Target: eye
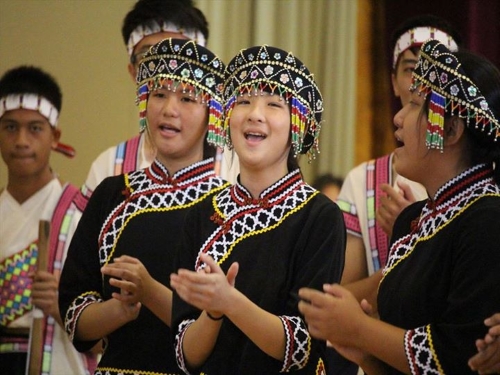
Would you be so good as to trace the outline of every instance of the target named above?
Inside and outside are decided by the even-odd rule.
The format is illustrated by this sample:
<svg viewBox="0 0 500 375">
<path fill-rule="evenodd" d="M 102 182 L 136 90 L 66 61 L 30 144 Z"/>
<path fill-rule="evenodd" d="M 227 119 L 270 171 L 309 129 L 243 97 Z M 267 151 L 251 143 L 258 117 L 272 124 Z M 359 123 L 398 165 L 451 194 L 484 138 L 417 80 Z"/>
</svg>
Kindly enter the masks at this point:
<svg viewBox="0 0 500 375">
<path fill-rule="evenodd" d="M 272 107 L 281 108 L 283 108 L 283 103 L 280 101 L 276 102 L 270 102 L 268 105 Z"/>
<path fill-rule="evenodd" d="M 30 127 L 30 131 L 34 133 L 38 133 L 42 131 L 43 130 L 43 126 L 42 128 L 41 124 L 31 124 Z"/>
<path fill-rule="evenodd" d="M 181 99 L 182 102 L 191 103 L 197 103 L 197 99 L 194 98 L 196 97 L 188 96 L 183 96 Z"/>
<path fill-rule="evenodd" d="M 243 105 L 248 104 L 251 102 L 248 99 L 244 98 L 239 98 L 238 100 L 237 98 L 236 105 Z"/>
<path fill-rule="evenodd" d="M 11 123 L 7 123 L 3 125 L 2 128 L 3 129 L 9 132 L 13 132 L 17 130 L 17 126 L 15 124 Z"/>
<path fill-rule="evenodd" d="M 152 93 L 153 98 L 154 97 L 159 98 L 165 98 L 166 96 L 166 94 L 161 90 L 157 90 Z"/>
</svg>

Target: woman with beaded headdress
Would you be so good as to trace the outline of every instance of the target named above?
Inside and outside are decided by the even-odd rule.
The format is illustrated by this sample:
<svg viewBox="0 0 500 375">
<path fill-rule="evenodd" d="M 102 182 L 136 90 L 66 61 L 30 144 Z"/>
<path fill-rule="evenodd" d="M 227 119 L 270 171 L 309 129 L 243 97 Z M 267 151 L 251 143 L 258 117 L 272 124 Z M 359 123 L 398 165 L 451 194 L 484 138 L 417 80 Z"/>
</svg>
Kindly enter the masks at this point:
<svg viewBox="0 0 500 375">
<path fill-rule="evenodd" d="M 486 331 L 483 320 L 499 309 L 500 290 L 497 286 L 500 273 L 500 261 L 498 219 L 500 215 L 500 122 L 500 71 L 486 59 L 465 51 L 451 52 L 443 43 L 430 39 L 423 44 L 413 76 L 410 101 L 395 115 L 396 137 L 403 145 L 395 150 L 395 166 L 398 173 L 425 186 L 429 196 L 428 200 L 412 204 L 401 213 L 394 226 L 389 257 L 378 290 L 378 309 L 380 321 L 362 312 L 370 310 L 365 301 L 360 305 L 347 290 L 338 285 L 324 285 L 324 293 L 308 289 L 300 290 L 299 295 L 311 303 L 300 302 L 299 307 L 304 314 L 312 336 L 330 340 L 339 351 L 359 364 L 368 374 L 461 374 L 472 373 L 466 361 L 476 352 L 474 340 L 485 335 Z"/>
<path fill-rule="evenodd" d="M 146 131 L 156 149 L 156 159 L 149 168 L 105 179 L 97 188 L 92 196 L 71 244 L 61 278 L 60 293 L 60 306 L 66 329 L 75 346 L 80 350 L 84 350 L 103 337 L 106 343 L 104 353 L 95 374 L 179 374 L 170 337 L 171 306 L 172 294 L 169 288 L 169 275 L 173 270 L 174 250 L 187 212 L 227 185 L 213 172 L 215 149 L 207 144 L 206 135 L 209 127 L 218 126 L 222 119 L 222 91 L 224 75 L 224 63 L 210 51 L 192 41 L 177 39 L 166 39 L 152 46 L 141 61 L 137 78 L 141 130 Z"/>
<path fill-rule="evenodd" d="M 283 372 L 295 372 L 299 374 L 325 374 L 325 342 L 311 338 L 297 308 L 296 292 L 302 287 L 320 288 L 325 282 L 339 282 L 343 268 L 345 245 L 345 229 L 340 211 L 332 201 L 304 182 L 297 161 L 298 154 L 306 154 L 312 159 L 318 150 L 318 138 L 323 107 L 321 94 L 310 72 L 297 57 L 280 49 L 264 45 L 241 50 L 227 66 L 225 89 L 226 114 L 224 128 L 212 127 L 209 132 L 209 140 L 221 147 L 227 145 L 234 149 L 239 158 L 240 173 L 236 184 L 225 189 L 193 210 L 186 219 L 186 230 L 178 253 L 178 272 L 171 275 L 171 284 L 174 290 L 172 327 L 175 332 L 175 350 L 180 367 L 188 374 L 277 374 Z"/>
</svg>

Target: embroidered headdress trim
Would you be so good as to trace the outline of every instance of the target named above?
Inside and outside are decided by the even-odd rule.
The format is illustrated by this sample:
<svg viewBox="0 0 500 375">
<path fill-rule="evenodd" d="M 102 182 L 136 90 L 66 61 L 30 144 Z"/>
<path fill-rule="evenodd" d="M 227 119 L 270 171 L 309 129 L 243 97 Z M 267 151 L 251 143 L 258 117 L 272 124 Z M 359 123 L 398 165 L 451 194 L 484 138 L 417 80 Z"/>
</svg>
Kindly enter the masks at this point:
<svg viewBox="0 0 500 375">
<path fill-rule="evenodd" d="M 259 95 L 264 92 L 279 95 L 291 105 L 291 131 L 292 145 L 295 154 L 308 154 L 310 160 L 319 152 L 318 138 L 320 131 L 323 108 L 323 100 L 313 76 L 302 62 L 290 52 L 274 47 L 263 45 L 242 50 L 231 60 L 226 69 L 226 80 L 224 89 L 225 111 L 225 120 L 223 128 L 216 128 L 209 136 L 209 142 L 221 147 L 230 142 L 229 135 L 229 121 L 237 96 L 247 94 Z"/>
<path fill-rule="evenodd" d="M 458 58 L 444 45 L 436 40 L 429 40 L 422 45 L 420 55 L 413 74 L 411 90 L 417 89 L 426 95 L 430 94 L 426 144 L 429 149 L 433 148 L 443 150 L 444 121 L 445 115 L 457 116 L 466 120 L 466 126 L 476 131 L 482 132 L 496 142 L 500 136 L 500 123 L 491 110 L 487 101 L 478 88 L 465 73 Z"/>
<path fill-rule="evenodd" d="M 146 114 L 147 102 L 150 92 L 163 87 L 174 92 L 179 89 L 192 95 L 196 98 L 201 97 L 202 103 L 206 103 L 209 108 L 209 130 L 215 127 L 221 127 L 223 112 L 223 95 L 224 72 L 225 66 L 221 60 L 209 50 L 191 40 L 167 38 L 151 47 L 142 60 L 140 64 L 137 76 L 137 101 L 140 112 L 140 132 L 144 131 L 147 125 Z"/>
</svg>

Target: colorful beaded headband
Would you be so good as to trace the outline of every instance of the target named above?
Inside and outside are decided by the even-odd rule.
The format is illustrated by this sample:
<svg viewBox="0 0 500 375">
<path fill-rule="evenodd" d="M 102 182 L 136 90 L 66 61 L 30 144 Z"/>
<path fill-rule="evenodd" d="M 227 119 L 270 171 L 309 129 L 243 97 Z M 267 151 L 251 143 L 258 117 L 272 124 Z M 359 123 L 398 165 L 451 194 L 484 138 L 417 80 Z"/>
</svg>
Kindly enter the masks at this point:
<svg viewBox="0 0 500 375">
<path fill-rule="evenodd" d="M 137 101 L 140 112 L 140 132 L 144 131 L 147 125 L 146 114 L 147 102 L 150 92 L 163 87 L 175 92 L 178 88 L 197 98 L 201 97 L 202 103 L 206 103 L 209 108 L 209 129 L 216 127 L 221 127 L 223 112 L 223 95 L 224 72 L 225 66 L 221 60 L 209 50 L 191 40 L 167 38 L 151 47 L 142 60 L 140 64 L 137 76 Z"/>
<path fill-rule="evenodd" d="M 439 41 L 446 46 L 450 51 L 454 52 L 458 50 L 458 45 L 450 35 L 440 30 L 433 27 L 426 27 L 417 27 L 409 30 L 402 34 L 397 41 L 393 53 L 393 61 L 392 68 L 396 68 L 397 61 L 401 53 L 402 53 L 410 47 L 419 46 L 426 41 L 430 39 L 434 39 Z"/>
<path fill-rule="evenodd" d="M 500 123 L 490 109 L 487 101 L 478 88 L 467 76 L 456 56 L 444 45 L 437 40 L 429 40 L 422 45 L 419 59 L 414 69 L 411 90 L 417 89 L 426 95 L 430 94 L 426 144 L 429 149 L 434 148 L 443 151 L 444 121 L 445 115 L 457 116 L 466 120 L 467 127 L 478 130 L 484 133 L 494 141 L 497 141 L 500 136 Z"/>
<path fill-rule="evenodd" d="M 137 26 L 130 35 L 127 45 L 127 50 L 130 58 L 132 56 L 135 46 L 144 38 L 150 35 L 162 32 L 168 32 L 177 33 L 183 35 L 187 38 L 195 41 L 198 45 L 205 46 L 206 42 L 204 35 L 200 31 L 193 29 L 183 29 L 172 23 L 163 21 L 159 22 L 155 20 L 150 20 L 148 23 Z"/>
<path fill-rule="evenodd" d="M 33 110 L 38 112 L 47 119 L 52 128 L 56 128 L 58 123 L 59 112 L 55 106 L 48 100 L 44 97 L 33 93 L 22 93 L 18 94 L 10 94 L 4 97 L 0 98 L 0 117 L 2 117 L 5 112 L 18 109 L 26 109 Z M 59 142 L 55 149 L 55 151 L 59 152 L 69 157 L 74 157 L 76 153 L 73 147 Z"/>
<path fill-rule="evenodd" d="M 231 60 L 226 69 L 226 81 L 224 90 L 225 108 L 226 117 L 223 128 L 218 128 L 213 132 L 209 134 L 209 141 L 219 147 L 223 147 L 226 143 L 230 144 L 229 125 L 232 110 L 238 95 L 254 93 L 256 95 L 266 92 L 280 96 L 291 105 L 291 133 L 292 145 L 295 155 L 308 153 L 310 161 L 319 151 L 318 139 L 320 131 L 323 106 L 322 96 L 312 75 L 304 64 L 290 52 L 264 45 L 249 48 L 241 51 Z"/>
</svg>

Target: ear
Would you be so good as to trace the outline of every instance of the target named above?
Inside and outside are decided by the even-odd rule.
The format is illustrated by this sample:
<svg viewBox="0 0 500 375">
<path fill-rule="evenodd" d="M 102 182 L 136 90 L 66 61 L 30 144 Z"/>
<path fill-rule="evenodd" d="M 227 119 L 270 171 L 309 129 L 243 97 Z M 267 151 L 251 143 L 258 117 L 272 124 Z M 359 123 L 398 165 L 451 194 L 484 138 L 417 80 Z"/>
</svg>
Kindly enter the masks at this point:
<svg viewBox="0 0 500 375">
<path fill-rule="evenodd" d="M 399 98 L 400 97 L 400 93 L 398 87 L 396 79 L 396 77 L 395 73 L 391 73 L 391 80 L 394 93 L 395 96 Z"/>
<path fill-rule="evenodd" d="M 134 84 L 136 83 L 136 77 L 137 71 L 135 66 L 130 62 L 129 62 L 127 67 L 128 69 L 128 71 L 132 79 Z"/>
<path fill-rule="evenodd" d="M 457 116 L 453 116 L 450 120 L 446 121 L 444 130 L 445 132 L 445 145 L 452 145 L 457 143 L 461 140 L 465 130 L 465 124 L 463 120 Z"/>
<path fill-rule="evenodd" d="M 52 142 L 52 149 L 55 149 L 57 146 L 59 142 L 61 135 L 61 131 L 60 129 L 56 127 L 57 128 L 52 128 L 52 133 L 53 137 Z"/>
</svg>

